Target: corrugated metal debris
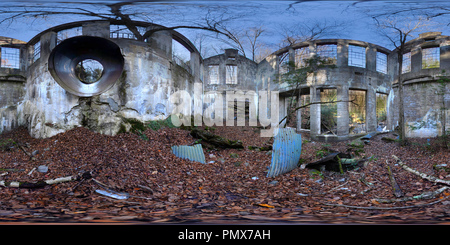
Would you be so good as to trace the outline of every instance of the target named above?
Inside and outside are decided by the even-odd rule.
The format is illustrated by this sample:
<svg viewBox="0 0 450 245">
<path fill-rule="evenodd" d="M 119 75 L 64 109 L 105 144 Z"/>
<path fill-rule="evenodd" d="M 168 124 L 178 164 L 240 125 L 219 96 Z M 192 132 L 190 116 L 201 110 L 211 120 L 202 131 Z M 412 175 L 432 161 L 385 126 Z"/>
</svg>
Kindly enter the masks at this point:
<svg viewBox="0 0 450 245">
<path fill-rule="evenodd" d="M 302 143 L 300 134 L 295 133 L 294 129 L 290 128 L 280 128 L 278 134 L 275 136 L 273 145 L 271 165 L 269 166 L 269 170 L 266 177 L 274 177 L 281 174 L 288 172 L 296 168 L 300 158 L 301 150 L 301 145 Z"/>
<path fill-rule="evenodd" d="M 193 146 L 182 145 L 180 146 L 172 146 L 172 151 L 175 156 L 186 159 L 193 161 L 195 161 L 206 164 L 205 156 L 203 152 L 202 146 L 201 144 L 197 144 Z"/>
</svg>

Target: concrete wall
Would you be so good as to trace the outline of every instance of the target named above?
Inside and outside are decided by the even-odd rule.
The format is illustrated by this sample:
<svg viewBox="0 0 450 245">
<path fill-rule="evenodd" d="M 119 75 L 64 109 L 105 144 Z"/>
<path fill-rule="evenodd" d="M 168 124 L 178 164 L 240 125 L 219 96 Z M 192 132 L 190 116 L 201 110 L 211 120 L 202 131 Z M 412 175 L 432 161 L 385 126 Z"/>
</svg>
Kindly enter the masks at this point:
<svg viewBox="0 0 450 245">
<path fill-rule="evenodd" d="M 422 33 L 419 37 L 406 43 L 405 53 L 411 52 L 411 71 L 402 74 L 404 97 L 404 106 L 406 126 L 406 137 L 433 137 L 443 134 L 443 122 L 446 122 L 447 131 L 450 127 L 450 83 L 448 79 L 450 78 L 450 37 L 446 36 L 442 36 L 440 32 Z M 439 67 L 431 68 L 422 68 L 422 62 L 423 50 L 431 47 L 435 47 L 439 48 Z M 389 106 L 393 108 L 389 117 L 393 125 L 398 126 L 398 74 L 397 69 L 393 70 L 395 78 L 393 81 L 393 89 L 394 97 Z M 394 49 L 392 53 L 392 60 L 397 61 L 397 53 Z"/>
<path fill-rule="evenodd" d="M 77 126 L 84 126 L 94 131 L 114 136 L 123 126 L 130 127 L 123 118 L 133 118 L 143 122 L 153 120 L 165 119 L 170 115 L 174 107 L 168 98 L 177 91 L 184 90 L 193 95 L 195 82 L 200 82 L 200 77 L 190 73 L 172 61 L 171 46 L 172 32 L 161 32 L 151 37 L 148 42 L 126 39 L 110 39 L 120 47 L 125 60 L 124 71 L 113 87 L 99 95 L 85 98 L 76 96 L 66 91 L 57 83 L 48 70 L 48 58 L 51 51 L 56 45 L 57 32 L 47 31 L 32 40 L 36 42 L 40 40 L 41 50 L 40 58 L 29 66 L 26 73 L 26 80 L 23 99 L 17 104 L 17 120 L 19 125 L 27 126 L 31 135 L 37 138 L 45 138 L 70 129 Z M 106 21 L 82 23 L 83 35 L 99 36 L 105 38 L 109 38 L 109 25 Z M 192 60 L 190 64 L 200 66 L 199 55 L 197 60 Z M 34 42 L 30 44 L 28 48 L 32 51 Z M 194 112 L 195 105 L 191 107 Z"/>
<path fill-rule="evenodd" d="M 8 58 L 0 52 L 0 57 L 3 61 L 0 67 L 0 133 L 11 129 L 18 126 L 17 113 L 17 104 L 23 99 L 25 91 L 24 88 L 24 84 L 26 80 L 25 76 L 27 53 L 26 43 L 16 39 L 5 37 L 0 37 L 0 47 L 14 48 L 19 50 L 19 68 L 14 68 L 4 67 L 3 63 Z"/>
<path fill-rule="evenodd" d="M 262 88 L 256 77 L 258 65 L 251 60 L 238 54 L 238 50 L 232 49 L 226 49 L 224 53 L 203 60 L 204 74 L 204 89 L 205 93 L 203 106 L 204 110 L 207 110 L 205 115 L 210 116 L 210 113 L 214 111 L 216 116 L 226 119 L 228 114 L 228 121 L 226 125 L 241 125 L 246 122 L 231 122 L 231 118 L 234 118 L 234 103 L 230 103 L 227 105 L 226 101 L 237 99 L 238 113 L 242 114 L 237 118 L 243 118 L 244 116 L 243 112 L 245 100 L 249 101 L 251 110 L 250 115 L 255 121 L 259 103 L 258 93 Z M 226 69 L 227 65 L 231 65 L 237 67 L 237 77 L 236 84 L 227 84 L 227 73 Z M 211 71 L 210 66 L 218 67 L 218 78 L 217 83 L 213 84 L 211 82 Z M 238 93 L 242 92 L 245 98 L 241 99 Z M 217 106 L 218 100 L 222 100 L 221 105 Z M 220 118 L 216 122 L 220 124 Z M 251 124 L 255 126 L 257 124 Z"/>
<path fill-rule="evenodd" d="M 207 58 L 203 60 L 203 65 L 205 68 L 205 77 L 204 75 L 205 86 L 204 84 L 205 91 L 216 91 L 239 90 L 247 91 L 248 90 L 252 90 L 256 91 L 259 84 L 256 79 L 257 65 L 256 63 L 245 57 L 238 54 L 238 51 L 234 49 L 227 49 L 224 54 L 222 54 Z M 226 65 L 233 65 L 237 67 L 237 84 L 226 84 Z M 218 84 L 211 84 L 208 66 L 212 66 L 210 65 L 219 66 L 219 80 Z"/>
</svg>

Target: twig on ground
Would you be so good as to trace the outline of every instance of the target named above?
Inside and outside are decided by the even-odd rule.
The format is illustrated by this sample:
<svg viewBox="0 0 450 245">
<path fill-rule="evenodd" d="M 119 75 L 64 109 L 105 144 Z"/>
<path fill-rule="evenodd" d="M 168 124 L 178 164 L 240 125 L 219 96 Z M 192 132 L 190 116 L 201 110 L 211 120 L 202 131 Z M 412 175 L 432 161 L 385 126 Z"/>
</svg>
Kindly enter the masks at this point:
<svg viewBox="0 0 450 245">
<path fill-rule="evenodd" d="M 345 182 L 345 183 L 333 188 L 327 192 L 324 193 L 329 193 L 347 184 L 348 182 L 349 181 Z"/>
<path fill-rule="evenodd" d="M 383 203 L 387 203 L 400 202 L 416 200 L 425 199 L 430 199 L 440 194 L 450 187 L 446 186 L 435 191 L 427 192 L 422 193 L 422 194 L 411 197 L 400 198 L 392 199 L 374 199 L 378 202 Z"/>
<path fill-rule="evenodd" d="M 386 159 L 386 165 L 389 176 L 389 177 L 394 194 L 397 197 L 402 197 L 403 195 L 403 193 L 395 179 L 395 178 L 390 168 L 388 161 Z"/>
<path fill-rule="evenodd" d="M 422 173 L 416 170 L 409 167 L 402 162 L 397 156 L 393 155 L 392 156 L 401 167 L 409 172 L 410 172 L 430 181 L 443 184 L 450 185 L 450 181 L 440 179 L 433 176 L 428 175 L 424 173 Z"/>
<path fill-rule="evenodd" d="M 63 177 L 54 179 L 41 181 L 35 182 L 24 182 L 14 181 L 8 182 L 4 181 L 0 181 L 0 186 L 7 187 L 26 188 L 37 188 L 42 187 L 46 185 L 50 185 L 60 183 L 77 180 L 79 179 L 79 176 L 66 176 L 68 177 Z"/>
</svg>

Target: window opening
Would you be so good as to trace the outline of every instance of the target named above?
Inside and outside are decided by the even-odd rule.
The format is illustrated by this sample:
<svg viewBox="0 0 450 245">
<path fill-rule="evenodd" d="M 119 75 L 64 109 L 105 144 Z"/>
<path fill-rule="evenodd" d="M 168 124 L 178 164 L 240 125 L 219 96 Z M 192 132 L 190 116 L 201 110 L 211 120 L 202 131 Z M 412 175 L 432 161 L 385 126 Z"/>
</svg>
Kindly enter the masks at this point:
<svg viewBox="0 0 450 245">
<path fill-rule="evenodd" d="M 406 73 L 411 71 L 411 52 L 410 52 L 403 54 L 402 73 Z"/>
<path fill-rule="evenodd" d="M 136 36 L 129 30 L 127 26 L 123 25 L 110 25 L 110 38 L 117 38 L 132 39 L 137 40 Z M 147 29 L 146 27 L 138 26 L 136 26 L 136 27 L 138 31 L 141 35 L 145 33 Z"/>
<path fill-rule="evenodd" d="M 435 68 L 439 68 L 440 66 L 440 49 L 439 47 L 435 47 L 433 48 L 427 48 L 422 50 L 422 69 Z"/>
<path fill-rule="evenodd" d="M 310 129 L 310 106 L 308 106 L 301 109 L 301 129 Z M 308 94 L 304 94 L 300 96 L 300 104 L 301 106 L 306 105 L 310 103 L 310 95 Z"/>
<path fill-rule="evenodd" d="M 284 74 L 288 72 L 289 72 L 289 51 L 278 56 L 279 60 L 278 68 L 279 70 L 279 74 Z"/>
<path fill-rule="evenodd" d="M 350 119 L 349 130 L 349 134 L 357 134 L 366 132 L 365 122 L 366 116 L 366 91 L 356 90 L 349 90 L 349 100 L 353 102 L 348 102 L 348 107 Z"/>
<path fill-rule="evenodd" d="M 310 55 L 309 47 L 304 47 L 295 50 L 295 62 L 296 68 L 301 68 L 306 66 L 307 65 L 305 61 L 307 59 L 311 56 Z"/>
<path fill-rule="evenodd" d="M 209 84 L 219 84 L 219 66 L 217 65 L 210 65 L 209 67 L 208 65 L 209 79 Z"/>
<path fill-rule="evenodd" d="M 191 69 L 189 64 L 190 62 L 190 58 L 191 54 L 189 50 L 184 46 L 180 43 L 174 39 L 172 39 L 172 57 L 174 62 L 180 66 L 184 68 L 189 72 L 191 73 Z"/>
<path fill-rule="evenodd" d="M 353 66 L 365 68 L 366 66 L 366 48 L 364 47 L 352 45 L 349 45 L 348 54 L 348 64 L 349 66 Z"/>
<path fill-rule="evenodd" d="M 377 131 L 382 131 L 384 130 L 386 126 L 387 114 L 387 98 L 388 96 L 386 94 L 376 93 L 376 109 L 377 127 Z"/>
<path fill-rule="evenodd" d="M 382 73 L 387 74 L 387 54 L 381 53 L 382 52 L 377 52 L 376 61 L 376 69 L 377 71 Z"/>
<path fill-rule="evenodd" d="M 237 84 L 237 66 L 233 65 L 226 65 L 226 84 Z"/>
<path fill-rule="evenodd" d="M 321 57 L 322 58 L 326 58 L 327 60 L 326 64 L 337 64 L 337 45 L 335 44 L 328 44 L 324 45 L 318 45 L 317 48 L 317 55 Z"/>
<path fill-rule="evenodd" d="M 35 45 L 34 43 L 33 50 L 34 48 L 33 58 L 33 62 L 34 62 L 38 59 L 40 58 L 40 53 L 41 49 L 40 42 L 39 40 Z"/>
<path fill-rule="evenodd" d="M 1 67 L 7 68 L 20 69 L 20 49 L 15 48 L 1 47 Z"/>
<path fill-rule="evenodd" d="M 321 134 L 330 135 L 335 135 L 337 132 L 337 103 L 335 102 L 331 103 L 321 104 Z M 336 101 L 337 97 L 337 89 L 323 89 L 320 93 L 321 102 L 327 102 Z"/>
</svg>

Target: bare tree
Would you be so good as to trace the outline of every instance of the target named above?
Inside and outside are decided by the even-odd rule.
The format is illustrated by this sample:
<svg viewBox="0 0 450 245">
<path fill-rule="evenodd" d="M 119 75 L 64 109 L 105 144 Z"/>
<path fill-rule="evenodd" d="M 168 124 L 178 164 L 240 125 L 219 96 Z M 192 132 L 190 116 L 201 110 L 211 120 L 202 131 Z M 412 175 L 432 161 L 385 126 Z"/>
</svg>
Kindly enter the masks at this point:
<svg viewBox="0 0 450 245">
<path fill-rule="evenodd" d="M 226 8 L 212 8 L 206 9 L 204 17 L 198 22 L 184 25 L 165 26 L 155 25 L 145 31 L 140 30 L 136 24 L 136 20 L 147 21 L 153 13 L 147 6 L 141 8 L 140 2 L 130 1 L 123 2 L 107 3 L 96 3 L 80 2 L 75 5 L 67 3 L 61 4 L 54 3 L 50 4 L 29 4 L 25 5 L 15 4 L 4 6 L 0 9 L 0 24 L 7 23 L 11 23 L 25 19 L 46 19 L 52 16 L 65 16 L 69 15 L 76 16 L 91 17 L 97 19 L 112 21 L 120 23 L 126 26 L 133 34 L 137 40 L 145 40 L 157 31 L 182 29 L 184 28 L 211 31 L 218 35 L 222 35 L 232 40 L 236 39 L 232 32 L 227 29 L 227 23 L 232 20 L 239 18 L 239 16 L 228 12 Z"/>
<path fill-rule="evenodd" d="M 402 77 L 403 69 L 403 56 L 405 52 L 405 45 L 408 40 L 414 37 L 415 33 L 424 31 L 431 26 L 431 22 L 428 18 L 419 16 L 419 17 L 384 16 L 379 19 L 379 17 L 373 17 L 380 32 L 384 36 L 394 45 L 397 52 L 398 68 L 398 76 L 397 78 L 398 82 L 399 104 L 399 116 L 400 140 L 404 143 L 406 143 L 406 131 L 404 113 L 403 76 Z"/>
<path fill-rule="evenodd" d="M 300 43 L 306 41 L 310 41 L 325 37 L 326 36 L 336 36 L 346 28 L 343 22 L 336 21 L 318 20 L 307 20 L 302 23 L 297 23 L 290 25 L 283 25 L 279 26 L 279 31 L 283 38 L 279 46 L 282 47 L 291 46 L 297 43 Z"/>
<path fill-rule="evenodd" d="M 265 29 L 261 26 L 258 27 L 253 27 L 248 30 L 245 31 L 245 37 L 247 38 L 249 47 L 251 52 L 251 56 L 253 61 L 256 61 L 256 57 L 259 50 L 265 46 L 262 42 L 258 41 L 261 36 L 265 31 Z"/>
<path fill-rule="evenodd" d="M 236 28 L 223 27 L 222 30 L 228 34 L 218 38 L 223 43 L 233 48 L 238 50 L 240 54 L 254 61 L 256 61 L 258 57 L 260 57 L 259 51 L 267 47 L 265 43 L 261 41 L 261 39 L 266 31 L 264 27 L 260 26 L 256 27 L 251 27 L 244 29 L 242 27 Z M 273 51 L 269 52 L 272 53 Z"/>
<path fill-rule="evenodd" d="M 274 52 L 274 51 L 270 46 L 266 45 L 260 47 L 256 53 L 255 54 L 254 61 L 258 63 L 265 59 L 268 56 Z"/>
</svg>

